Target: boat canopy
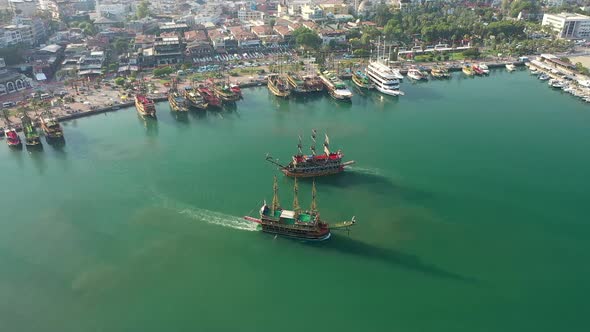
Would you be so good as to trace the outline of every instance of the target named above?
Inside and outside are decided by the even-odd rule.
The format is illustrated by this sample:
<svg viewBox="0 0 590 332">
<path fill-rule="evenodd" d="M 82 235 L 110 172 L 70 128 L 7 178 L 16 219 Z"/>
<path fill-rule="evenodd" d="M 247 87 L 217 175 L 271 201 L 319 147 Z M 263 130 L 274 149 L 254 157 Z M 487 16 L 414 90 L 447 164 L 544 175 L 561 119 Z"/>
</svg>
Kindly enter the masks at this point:
<svg viewBox="0 0 590 332">
<path fill-rule="evenodd" d="M 280 218 L 290 219 L 294 219 L 295 215 L 295 212 L 293 211 L 287 210 L 283 210 L 281 213 Z"/>
</svg>

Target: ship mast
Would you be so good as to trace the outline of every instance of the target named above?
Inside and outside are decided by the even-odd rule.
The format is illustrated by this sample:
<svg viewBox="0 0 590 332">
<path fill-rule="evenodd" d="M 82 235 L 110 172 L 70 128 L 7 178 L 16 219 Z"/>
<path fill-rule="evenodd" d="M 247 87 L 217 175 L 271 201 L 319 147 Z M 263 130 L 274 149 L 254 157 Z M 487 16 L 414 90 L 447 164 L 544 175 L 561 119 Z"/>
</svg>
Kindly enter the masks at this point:
<svg viewBox="0 0 590 332">
<path fill-rule="evenodd" d="M 311 137 L 313 142 L 311 146 L 310 145 L 311 152 L 312 150 L 312 155 L 316 156 L 316 150 L 315 146 L 316 142 L 316 133 L 317 133 L 315 129 L 312 129 L 312 135 Z"/>
<path fill-rule="evenodd" d="M 325 136 L 324 147 L 324 151 L 328 156 L 330 155 L 329 146 L 329 138 L 326 133 Z"/>
<path fill-rule="evenodd" d="M 298 200 L 298 190 L 297 179 L 295 176 L 294 181 L 294 192 L 293 205 L 293 209 L 295 213 L 295 216 L 298 216 L 300 208 Z"/>
<path fill-rule="evenodd" d="M 279 206 L 278 189 L 277 177 L 275 176 L 274 175 L 273 190 L 273 194 L 272 207 L 271 212 L 272 210 L 272 215 L 274 218 L 275 211 L 278 210 Z"/>
<path fill-rule="evenodd" d="M 316 194 L 316 190 L 315 179 L 314 177 L 312 184 L 312 198 L 311 209 L 310 209 L 312 213 L 317 211 Z"/>
<path fill-rule="evenodd" d="M 302 155 L 303 154 L 302 149 L 302 138 L 300 134 L 299 136 L 298 147 L 298 151 L 299 155 Z"/>
</svg>

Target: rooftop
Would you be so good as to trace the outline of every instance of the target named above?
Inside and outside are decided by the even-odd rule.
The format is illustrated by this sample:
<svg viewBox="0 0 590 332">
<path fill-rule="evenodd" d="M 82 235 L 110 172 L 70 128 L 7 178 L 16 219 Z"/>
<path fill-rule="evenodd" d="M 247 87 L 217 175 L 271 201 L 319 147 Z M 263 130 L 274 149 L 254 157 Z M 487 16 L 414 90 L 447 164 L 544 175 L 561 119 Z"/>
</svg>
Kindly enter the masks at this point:
<svg viewBox="0 0 590 332">
<path fill-rule="evenodd" d="M 61 47 L 60 45 L 52 44 L 53 45 L 49 45 L 40 49 L 40 51 L 55 53 L 61 49 Z"/>
<path fill-rule="evenodd" d="M 569 13 L 561 12 L 563 13 L 555 14 L 545 14 L 547 15 L 551 15 L 559 17 L 564 19 L 571 20 L 590 20 L 590 16 L 588 16 L 576 13 Z"/>
</svg>

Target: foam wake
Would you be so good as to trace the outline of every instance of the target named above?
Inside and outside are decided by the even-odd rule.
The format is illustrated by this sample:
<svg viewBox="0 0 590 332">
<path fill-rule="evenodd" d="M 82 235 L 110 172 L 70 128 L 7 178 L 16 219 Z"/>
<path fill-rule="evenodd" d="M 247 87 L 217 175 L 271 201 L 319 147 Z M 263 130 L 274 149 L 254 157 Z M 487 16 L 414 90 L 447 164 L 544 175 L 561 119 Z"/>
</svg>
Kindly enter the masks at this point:
<svg viewBox="0 0 590 332">
<path fill-rule="evenodd" d="M 375 168 L 366 168 L 354 166 L 349 166 L 348 169 L 350 171 L 358 173 L 373 175 L 380 175 L 381 173 L 381 171 L 379 169 Z"/>
<path fill-rule="evenodd" d="M 245 220 L 239 217 L 234 216 L 218 212 L 202 209 L 186 208 L 178 212 L 181 214 L 187 216 L 197 221 L 204 222 L 221 226 L 240 230 L 251 231 L 257 231 L 257 224 Z"/>
</svg>

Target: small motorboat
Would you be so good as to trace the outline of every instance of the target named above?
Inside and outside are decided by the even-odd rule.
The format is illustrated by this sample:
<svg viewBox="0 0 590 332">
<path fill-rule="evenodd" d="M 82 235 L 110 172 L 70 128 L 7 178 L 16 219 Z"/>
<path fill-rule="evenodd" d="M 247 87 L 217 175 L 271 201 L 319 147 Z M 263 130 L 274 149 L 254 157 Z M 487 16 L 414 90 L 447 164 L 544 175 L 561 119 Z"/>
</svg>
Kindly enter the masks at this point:
<svg viewBox="0 0 590 332">
<path fill-rule="evenodd" d="M 550 79 L 550 76 L 546 74 L 542 74 L 537 78 L 542 81 L 546 81 Z"/>
</svg>

